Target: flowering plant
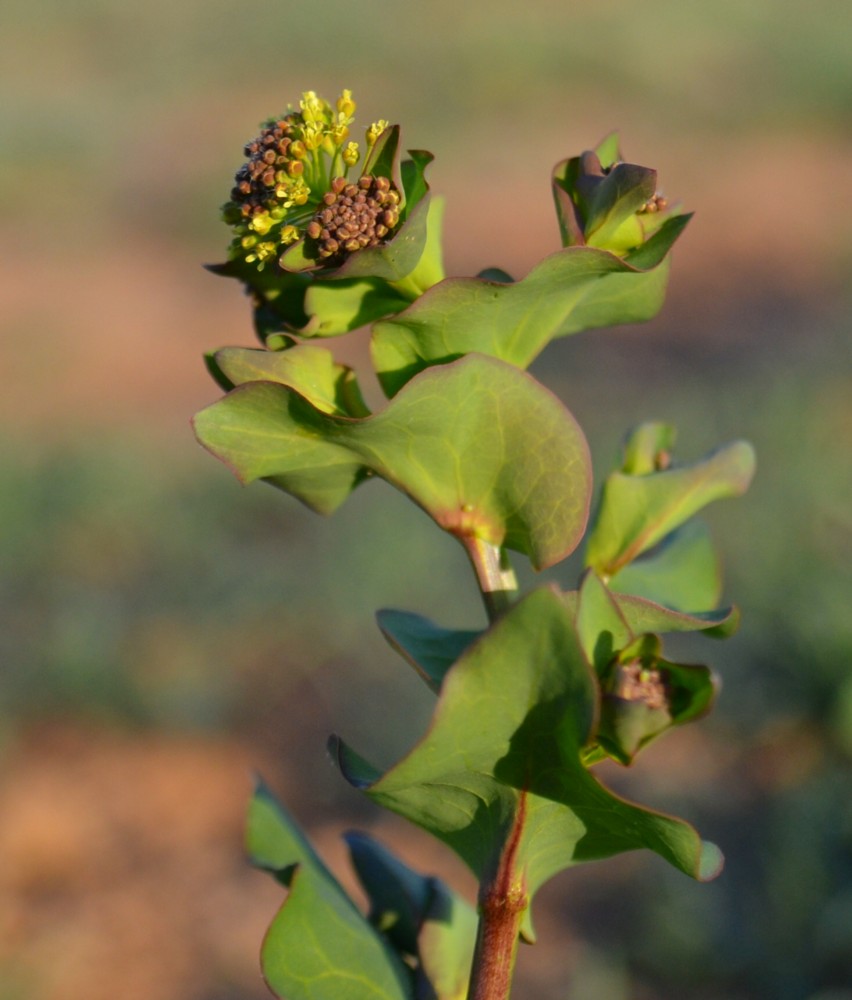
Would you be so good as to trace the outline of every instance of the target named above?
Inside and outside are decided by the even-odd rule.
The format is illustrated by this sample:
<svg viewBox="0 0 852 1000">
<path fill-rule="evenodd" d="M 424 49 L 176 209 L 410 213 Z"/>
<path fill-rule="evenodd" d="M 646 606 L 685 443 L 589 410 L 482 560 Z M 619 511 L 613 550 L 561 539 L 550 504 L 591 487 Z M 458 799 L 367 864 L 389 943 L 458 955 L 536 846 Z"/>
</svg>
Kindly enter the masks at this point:
<svg viewBox="0 0 852 1000">
<path fill-rule="evenodd" d="M 366 915 L 355 905 L 266 786 L 259 784 L 249 812 L 248 841 L 250 857 L 285 885 L 289 893 L 264 942 L 261 964 L 272 991 L 289 1000 L 415 1000 L 502 1000 L 509 995 L 517 942 L 535 940 L 530 907 L 537 888 L 564 868 L 627 851 L 647 848 L 695 879 L 715 877 L 722 854 L 685 822 L 622 799 L 601 783 L 594 766 L 606 757 L 627 766 L 655 738 L 708 712 L 715 697 L 714 675 L 706 666 L 676 663 L 664 655 L 661 633 L 690 631 L 724 636 L 737 624 L 734 608 L 720 606 L 720 578 L 706 527 L 693 516 L 712 500 L 744 492 L 754 471 L 751 446 L 736 441 L 693 463 L 675 462 L 673 428 L 646 422 L 627 435 L 622 466 L 607 477 L 589 525 L 593 483 L 586 439 L 569 410 L 523 370 L 551 339 L 600 326 L 649 319 L 663 304 L 670 249 L 690 218 L 658 194 L 655 171 L 621 161 L 615 137 L 557 166 L 552 181 L 563 245 L 518 282 L 495 269 L 468 278 L 444 277 L 440 248 L 440 208 L 424 180 L 430 154 L 414 150 L 397 170 L 399 129 L 382 121 L 368 127 L 360 175 L 358 149 L 349 137 L 356 105 L 345 90 L 334 106 L 307 91 L 299 108 L 268 122 L 250 144 L 224 215 L 236 233 L 227 262 L 213 270 L 240 279 L 252 297 L 261 349 L 226 347 L 207 359 L 226 395 L 194 418 L 198 439 L 246 483 L 261 479 L 329 515 L 365 480 L 378 477 L 405 494 L 465 548 L 485 606 L 487 626 L 452 631 L 405 610 L 380 611 L 378 625 L 393 649 L 416 670 L 438 699 L 431 726 L 407 756 L 385 772 L 376 769 L 336 736 L 328 744 L 333 758 L 351 786 L 428 831 L 460 856 L 480 880 L 476 910 L 436 879 L 415 873 L 366 834 L 346 835 L 352 862 L 371 905 Z M 318 342 L 370 323 L 372 362 L 388 401 L 374 413 L 366 406 L 355 373 Z M 585 569 L 574 590 L 544 584 L 520 596 L 510 553 L 527 558 L 538 571 L 564 559 L 585 540 Z"/>
</svg>

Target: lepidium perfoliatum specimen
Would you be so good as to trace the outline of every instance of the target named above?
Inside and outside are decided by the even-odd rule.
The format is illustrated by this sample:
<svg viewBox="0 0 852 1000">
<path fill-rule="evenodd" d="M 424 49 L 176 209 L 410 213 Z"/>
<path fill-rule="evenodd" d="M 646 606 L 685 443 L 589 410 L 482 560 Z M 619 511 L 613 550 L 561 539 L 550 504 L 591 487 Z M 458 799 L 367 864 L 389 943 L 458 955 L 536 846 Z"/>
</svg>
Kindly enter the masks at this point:
<svg viewBox="0 0 852 1000">
<path fill-rule="evenodd" d="M 687 823 L 615 796 L 596 776 L 595 765 L 607 757 L 628 766 L 651 740 L 706 713 L 715 699 L 714 676 L 706 666 L 676 663 L 665 655 L 661 633 L 691 631 L 721 636 L 735 627 L 734 609 L 721 607 L 718 567 L 706 527 L 693 517 L 711 500 L 742 494 L 753 475 L 751 446 L 735 441 L 692 463 L 674 460 L 674 429 L 659 423 L 643 423 L 627 435 L 621 466 L 605 479 L 589 526 L 593 487 L 587 443 L 571 412 L 524 370 L 552 339 L 597 327 L 650 319 L 663 304 L 671 248 L 690 218 L 660 195 L 654 170 L 623 161 L 613 134 L 592 151 L 556 164 L 551 181 L 562 245 L 517 282 L 495 268 L 473 277 L 445 277 L 441 249 L 441 204 L 425 180 L 431 154 L 413 149 L 399 162 L 400 128 L 379 119 L 357 133 L 355 101 L 347 90 L 332 104 L 308 91 L 296 107 L 266 121 L 248 145 L 223 214 L 234 234 L 226 262 L 210 270 L 238 279 L 250 295 L 260 348 L 229 347 L 210 354 L 207 365 L 226 395 L 195 417 L 197 438 L 245 483 L 261 479 L 329 515 L 367 478 L 381 478 L 411 499 L 465 548 L 487 611 L 488 628 L 452 631 L 409 611 L 380 610 L 377 623 L 391 646 L 416 671 L 437 698 L 432 723 L 405 758 L 382 773 L 336 736 L 329 747 L 343 777 L 361 793 L 425 829 L 459 855 L 480 881 L 475 909 L 437 879 L 417 874 L 364 833 L 346 835 L 353 865 L 370 903 L 365 915 L 348 896 L 265 785 L 258 786 L 250 808 L 247 845 L 254 864 L 270 871 L 289 891 L 262 944 L 262 969 L 273 992 L 288 1000 L 500 1000 L 508 996 L 518 940 L 534 941 L 531 902 L 541 884 L 568 867 L 644 847 L 695 879 L 708 880 L 721 871 L 722 855 Z M 371 328 L 371 358 L 387 401 L 373 413 L 365 405 L 355 372 L 337 361 L 323 342 L 368 324 Z M 509 553 L 525 558 L 539 571 L 567 557 L 585 540 L 585 570 L 574 591 L 546 584 L 519 595 Z"/>
</svg>

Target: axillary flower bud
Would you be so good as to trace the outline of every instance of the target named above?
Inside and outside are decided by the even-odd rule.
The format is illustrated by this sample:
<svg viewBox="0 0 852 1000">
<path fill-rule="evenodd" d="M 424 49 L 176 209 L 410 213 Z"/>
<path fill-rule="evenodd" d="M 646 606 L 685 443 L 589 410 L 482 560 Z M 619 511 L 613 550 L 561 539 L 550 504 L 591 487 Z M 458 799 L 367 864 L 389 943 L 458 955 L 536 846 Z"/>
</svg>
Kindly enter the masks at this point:
<svg viewBox="0 0 852 1000">
<path fill-rule="evenodd" d="M 559 164 L 554 172 L 553 185 L 565 245 L 594 247 L 623 257 L 646 243 L 670 218 L 681 213 L 680 205 L 671 205 L 657 188 L 656 170 L 623 161 L 618 148 L 618 136 L 610 135 L 596 148 Z"/>
<path fill-rule="evenodd" d="M 344 89 L 333 106 L 313 91 L 304 91 L 298 109 L 290 108 L 285 115 L 263 122 L 260 133 L 244 147 L 246 162 L 238 169 L 229 201 L 223 206 L 223 218 L 235 231 L 228 255 L 263 270 L 291 245 L 304 238 L 306 253 L 321 265 L 338 265 L 349 254 L 385 241 L 399 223 L 400 194 L 390 178 L 361 172 L 350 182 L 349 173 L 357 170 L 361 155 L 358 142 L 348 140 L 356 108 L 351 91 Z M 368 128 L 365 142 L 369 151 L 388 124 L 382 119 Z"/>
</svg>

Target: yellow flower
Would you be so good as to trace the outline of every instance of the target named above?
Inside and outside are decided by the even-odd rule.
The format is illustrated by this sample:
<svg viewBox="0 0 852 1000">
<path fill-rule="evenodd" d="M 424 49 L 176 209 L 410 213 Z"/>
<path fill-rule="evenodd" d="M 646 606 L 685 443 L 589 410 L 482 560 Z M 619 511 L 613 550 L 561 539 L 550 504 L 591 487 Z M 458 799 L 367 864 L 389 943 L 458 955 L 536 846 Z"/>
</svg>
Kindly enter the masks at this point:
<svg viewBox="0 0 852 1000">
<path fill-rule="evenodd" d="M 310 89 L 302 93 L 298 110 L 290 108 L 285 115 L 263 122 L 259 135 L 245 146 L 246 161 L 237 172 L 230 200 L 223 208 L 223 218 L 233 228 L 235 237 L 231 245 L 231 256 L 263 268 L 287 247 L 305 235 L 308 224 L 326 203 L 323 199 L 335 185 L 347 185 L 350 171 L 357 168 L 360 157 L 359 144 L 348 140 L 356 106 L 351 90 L 344 89 L 333 105 Z M 372 147 L 389 123 L 380 119 L 368 129 L 368 148 Z"/>
</svg>

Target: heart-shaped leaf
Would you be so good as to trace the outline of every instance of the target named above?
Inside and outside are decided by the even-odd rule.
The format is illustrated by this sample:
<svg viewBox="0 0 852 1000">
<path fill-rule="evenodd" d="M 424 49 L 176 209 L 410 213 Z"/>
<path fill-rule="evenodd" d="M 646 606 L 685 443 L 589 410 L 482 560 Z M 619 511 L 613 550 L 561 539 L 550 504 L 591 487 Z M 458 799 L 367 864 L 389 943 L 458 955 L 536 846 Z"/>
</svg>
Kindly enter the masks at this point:
<svg viewBox="0 0 852 1000">
<path fill-rule="evenodd" d="M 570 865 L 645 847 L 697 879 L 713 877 L 721 865 L 717 848 L 703 845 L 689 824 L 629 803 L 608 791 L 581 763 L 581 753 L 595 734 L 597 686 L 564 603 L 551 588 L 541 588 L 518 602 L 473 643 L 446 675 L 430 730 L 407 756 L 383 775 L 338 740 L 332 740 L 332 751 L 346 777 L 376 802 L 410 819 L 449 845 L 483 881 L 510 866 L 510 881 L 530 898 L 545 880 Z"/>
<path fill-rule="evenodd" d="M 740 441 L 721 448 L 696 463 L 642 475 L 633 475 L 620 471 L 613 472 L 605 482 L 598 513 L 587 545 L 586 562 L 605 578 L 611 578 L 642 553 L 652 548 L 704 506 L 715 499 L 740 495 L 747 489 L 754 471 L 754 451 L 748 443 Z"/>
<path fill-rule="evenodd" d="M 414 1000 L 411 972 L 364 917 L 312 849 L 295 823 L 263 784 L 259 783 L 249 809 L 247 844 L 250 859 L 257 866 L 273 873 L 290 891 L 264 938 L 261 954 L 262 973 L 273 992 L 284 1000 L 365 1000 Z M 316 928 L 324 928 L 321 935 L 315 934 Z"/>
<path fill-rule="evenodd" d="M 300 499 L 315 511 L 330 512 L 369 474 L 377 474 L 411 497 L 443 528 L 463 541 L 477 539 L 527 554 L 536 568 L 549 566 L 568 555 L 580 540 L 586 522 L 591 484 L 587 443 L 572 416 L 552 394 L 522 372 L 493 358 L 471 355 L 452 364 L 427 370 L 379 413 L 358 420 L 323 413 L 291 388 L 266 381 L 243 384 L 195 417 L 195 430 L 202 444 L 233 468 L 243 482 L 264 478 Z"/>
<path fill-rule="evenodd" d="M 488 354 L 525 369 L 552 338 L 606 325 L 644 321 L 656 315 L 663 302 L 668 270 L 664 249 L 659 260 L 643 263 L 643 270 L 605 251 L 575 246 L 545 257 L 522 281 L 509 284 L 476 278 L 449 278 L 431 287 L 407 309 L 375 324 L 371 346 L 374 364 L 385 392 L 393 396 L 410 378 L 430 365 L 445 363 L 472 351 Z"/>
<path fill-rule="evenodd" d="M 444 275 L 441 243 L 442 199 L 436 198 L 429 202 L 426 221 L 427 229 L 426 240 L 419 260 L 413 270 L 402 279 L 393 282 L 375 277 L 351 278 L 336 278 L 332 280 L 315 280 L 304 294 L 304 311 L 311 317 L 298 332 L 300 336 L 322 337 L 337 336 L 403 310 L 425 290 L 443 279 Z M 367 269 L 370 273 L 375 270 L 371 264 Z"/>
</svg>

